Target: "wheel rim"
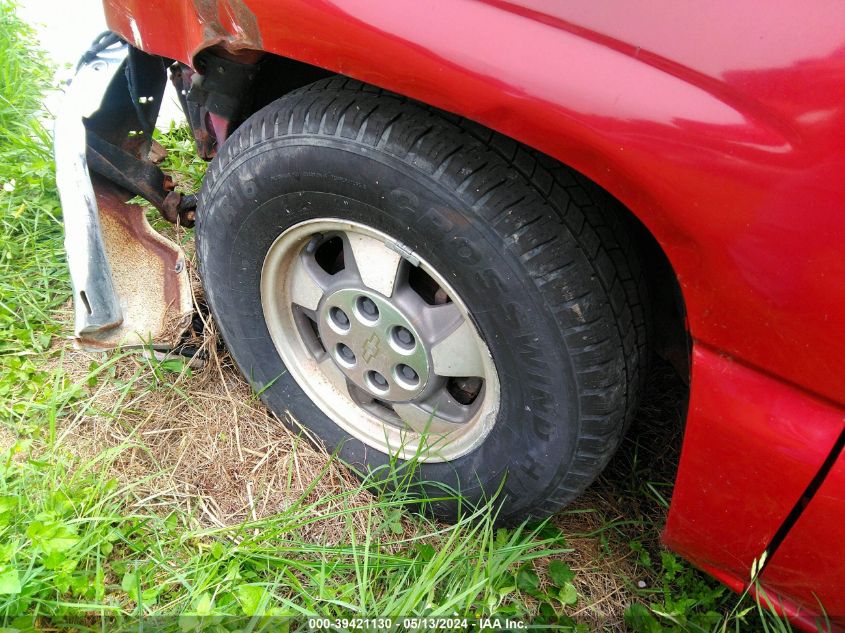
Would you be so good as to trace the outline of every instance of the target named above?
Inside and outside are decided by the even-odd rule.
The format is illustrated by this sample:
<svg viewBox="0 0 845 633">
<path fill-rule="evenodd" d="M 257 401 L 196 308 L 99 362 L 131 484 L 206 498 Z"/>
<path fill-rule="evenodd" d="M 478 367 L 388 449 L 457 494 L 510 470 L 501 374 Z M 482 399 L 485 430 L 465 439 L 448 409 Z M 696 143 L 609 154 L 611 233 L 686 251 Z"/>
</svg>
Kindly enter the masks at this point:
<svg viewBox="0 0 845 633">
<path fill-rule="evenodd" d="M 500 397 L 499 379 L 489 349 L 476 328 L 464 303 L 441 275 L 423 259 L 390 236 L 362 224 L 335 219 L 305 221 L 284 231 L 269 249 L 262 268 L 261 297 L 266 324 L 286 368 L 312 401 L 343 429 L 372 448 L 407 459 L 413 456 L 428 462 L 451 461 L 471 451 L 482 442 L 495 423 Z"/>
</svg>

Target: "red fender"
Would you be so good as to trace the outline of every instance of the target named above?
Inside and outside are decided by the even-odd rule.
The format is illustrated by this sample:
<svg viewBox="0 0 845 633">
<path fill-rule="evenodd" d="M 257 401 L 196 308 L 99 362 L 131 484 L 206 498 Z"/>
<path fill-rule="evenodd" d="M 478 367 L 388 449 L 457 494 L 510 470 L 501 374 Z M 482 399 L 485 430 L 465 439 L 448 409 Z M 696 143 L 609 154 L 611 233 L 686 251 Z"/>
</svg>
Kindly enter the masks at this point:
<svg viewBox="0 0 845 633">
<path fill-rule="evenodd" d="M 694 4 L 667 1 L 559 3 L 552 0 L 452 0 L 445 2 L 402 0 L 104 0 L 110 27 L 142 49 L 189 63 L 197 52 L 211 45 L 267 51 L 348 75 L 477 121 L 573 166 L 616 196 L 645 224 L 665 251 L 681 284 L 694 346 L 691 405 L 679 476 L 666 537 L 670 545 L 738 587 L 745 583 L 752 560 L 760 555 L 827 455 L 843 427 L 845 395 L 845 212 L 845 3 L 752 0 L 741 3 L 725 0 Z M 817 570 L 792 570 L 808 583 L 824 583 Z M 845 587 L 826 587 L 828 599 L 841 602 Z"/>
</svg>

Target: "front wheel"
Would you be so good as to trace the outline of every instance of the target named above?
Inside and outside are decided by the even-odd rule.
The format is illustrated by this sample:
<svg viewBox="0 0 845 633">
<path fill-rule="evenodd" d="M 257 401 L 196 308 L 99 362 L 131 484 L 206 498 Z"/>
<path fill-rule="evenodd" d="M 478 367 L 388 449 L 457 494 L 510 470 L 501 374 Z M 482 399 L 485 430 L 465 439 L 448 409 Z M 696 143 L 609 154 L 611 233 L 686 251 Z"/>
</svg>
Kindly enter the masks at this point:
<svg viewBox="0 0 845 633">
<path fill-rule="evenodd" d="M 612 200 L 571 172 L 486 131 L 349 80 L 327 79 L 284 97 L 252 116 L 225 144 L 202 186 L 197 224 L 198 253 L 208 302 L 233 357 L 269 407 L 281 415 L 287 410 L 348 462 L 364 469 L 384 466 L 393 457 L 418 460 L 417 478 L 450 486 L 472 503 L 503 489 L 504 520 L 546 515 L 569 502 L 595 478 L 611 456 L 634 409 L 647 346 L 644 289 L 639 264 Z M 443 518 L 454 518 L 455 503 L 434 508 Z"/>
</svg>

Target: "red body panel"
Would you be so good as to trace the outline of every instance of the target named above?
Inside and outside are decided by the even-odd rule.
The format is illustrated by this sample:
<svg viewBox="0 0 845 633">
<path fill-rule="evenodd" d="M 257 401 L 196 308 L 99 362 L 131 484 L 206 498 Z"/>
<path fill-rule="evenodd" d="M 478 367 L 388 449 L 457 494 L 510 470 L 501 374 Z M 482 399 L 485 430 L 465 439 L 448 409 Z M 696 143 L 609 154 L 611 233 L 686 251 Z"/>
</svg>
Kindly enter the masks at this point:
<svg viewBox="0 0 845 633">
<path fill-rule="evenodd" d="M 800 604 L 804 613 L 818 613 L 821 605 L 832 622 L 845 631 L 845 457 L 840 457 L 837 464 L 828 476 L 808 507 L 786 538 L 764 574 L 766 586 L 782 595 L 789 596 Z M 814 570 L 812 575 L 807 574 L 807 569 Z"/>
<path fill-rule="evenodd" d="M 842 410 L 701 346 L 694 350 L 691 399 L 680 469 L 664 539 L 668 545 L 737 589 L 749 582 L 752 562 L 760 558 L 773 534 L 773 518 L 783 519 L 798 501 L 845 426 Z M 791 536 L 776 553 L 761 578 L 764 589 L 781 592 L 815 612 L 819 606 L 809 592 L 814 590 L 830 613 L 845 614 L 845 540 L 845 468 L 843 462 L 837 496 L 835 485 L 828 490 L 832 497 L 826 501 L 816 498 L 797 525 L 810 524 L 811 539 Z"/>
<path fill-rule="evenodd" d="M 476 0 L 246 0 L 104 0 L 110 26 L 142 49 L 185 61 L 207 45 L 261 49 L 349 75 L 467 117 L 543 151 L 589 176 L 626 204 L 659 240 L 680 281 L 695 344 L 690 415 L 667 540 L 697 563 L 726 577 L 745 580 L 751 560 L 760 554 L 829 451 L 842 423 L 845 400 L 845 212 L 845 3 L 784 1 L 773 5 L 766 1 L 689 3 L 640 1 L 636 3 Z M 792 589 L 772 575 L 772 586 L 795 591 L 800 601 L 821 577 L 816 569 L 794 563 Z M 842 520 L 816 519 L 845 540 Z M 827 596 L 841 606 L 845 586 Z"/>
<path fill-rule="evenodd" d="M 699 15 L 689 5 L 646 3 L 621 15 L 617 9 L 591 10 L 605 21 L 583 26 L 584 15 L 550 15 L 580 10 L 554 2 L 525 2 L 550 11 L 536 14 L 523 7 L 466 0 L 437 5 L 411 0 L 250 0 L 264 49 L 356 77 L 474 119 L 562 160 L 598 182 L 634 210 L 662 244 L 681 280 L 694 338 L 829 398 L 845 403 L 843 314 L 845 303 L 845 221 L 842 204 L 845 163 L 845 4 L 787 2 L 772 11 L 767 2 L 744 3 L 746 16 L 737 16 L 735 1 Z M 110 26 L 147 50 L 187 61 L 205 44 L 219 41 L 220 26 L 238 35 L 227 10 L 220 12 L 222 25 L 208 26 L 189 0 L 106 0 Z M 613 24 L 624 25 L 625 32 L 605 35 Z M 726 19 L 739 24 L 724 33 Z"/>
</svg>

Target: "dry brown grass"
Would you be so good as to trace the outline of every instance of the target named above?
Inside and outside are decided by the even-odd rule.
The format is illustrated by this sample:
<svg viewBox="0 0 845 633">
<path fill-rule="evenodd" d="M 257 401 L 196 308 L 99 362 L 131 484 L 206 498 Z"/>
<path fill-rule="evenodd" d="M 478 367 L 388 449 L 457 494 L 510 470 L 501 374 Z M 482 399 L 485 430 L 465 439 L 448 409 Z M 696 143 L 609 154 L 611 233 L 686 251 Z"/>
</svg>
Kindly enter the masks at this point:
<svg viewBox="0 0 845 633">
<path fill-rule="evenodd" d="M 85 387 L 87 394 L 76 415 L 67 419 L 59 432 L 59 442 L 80 456 L 91 457 L 110 447 L 129 446 L 111 465 L 113 476 L 123 483 L 142 482 L 133 488 L 137 504 L 167 512 L 179 506 L 208 527 L 233 525 L 278 514 L 294 502 L 331 498 L 338 490 L 358 488 L 352 474 L 326 454 L 291 417 L 283 422 L 255 397 L 227 354 L 218 350 L 218 337 L 211 318 L 205 317 L 202 332 L 193 332 L 186 343 L 199 349 L 197 356 L 205 359 L 201 367 L 175 372 L 161 368 L 160 359 L 151 359 L 139 352 L 122 355 L 105 378 Z M 60 362 L 68 380 L 83 385 L 92 365 L 107 361 L 109 354 L 78 351 L 68 342 Z M 334 543 L 348 531 L 347 516 L 312 523 L 301 536 L 319 543 Z M 368 493 L 359 491 L 351 499 L 348 495 L 341 503 L 365 505 L 373 501 Z M 330 504 L 321 504 L 321 510 L 327 514 L 336 509 Z M 365 516 L 352 514 L 363 522 Z"/>
<path fill-rule="evenodd" d="M 568 537 L 568 543 L 575 550 L 566 560 L 576 574 L 574 581 L 579 594 L 587 598 L 572 615 L 590 626 L 591 630 L 626 631 L 623 616 L 626 607 L 637 599 L 636 590 L 656 586 L 659 580 L 653 571 L 643 566 L 629 544 L 637 540 L 655 559 L 661 550 L 660 534 L 666 518 L 666 509 L 643 489 L 652 482 L 668 500 L 678 463 L 687 390 L 675 372 L 660 360 L 654 362 L 636 419 L 617 453 L 601 476 L 574 505 L 556 517 L 555 523 Z"/>
<path fill-rule="evenodd" d="M 77 414 L 60 428 L 59 441 L 79 455 L 91 457 L 106 448 L 130 445 L 111 466 L 113 476 L 124 483 L 142 482 L 133 488 L 137 504 L 166 513 L 179 506 L 207 527 L 232 525 L 277 514 L 304 496 L 310 501 L 329 498 L 344 490 L 354 491 L 352 504 L 370 505 L 371 496 L 358 488 L 356 479 L 306 435 L 291 418 L 282 422 L 255 397 L 227 354 L 218 350 L 214 324 L 206 318 L 205 328 L 190 341 L 207 358 L 203 367 L 176 374 L 152 369 L 157 364 L 139 354 L 129 354 L 116 362 L 111 376 L 85 388 L 89 395 Z M 657 550 L 659 529 L 665 518 L 661 508 L 644 497 L 638 486 L 649 477 L 671 482 L 677 457 L 680 434 L 678 400 L 684 390 L 670 370 L 661 367 L 655 372 L 642 411 L 628 438 L 606 472 L 574 506 L 555 519 L 574 551 L 563 558 L 576 573 L 575 584 L 581 597 L 572 614 L 592 630 L 624 631 L 623 611 L 634 598 L 633 586 L 638 582 L 654 583 L 627 543 L 632 537 Z M 348 532 L 349 516 L 366 522 L 366 512 L 312 523 L 301 537 L 322 544 L 338 543 Z M 60 363 L 70 379 L 82 384 L 93 362 L 102 363 L 109 357 L 75 350 L 68 345 Z M 328 514 L 332 505 L 321 505 Z"/>
<path fill-rule="evenodd" d="M 17 440 L 16 436 L 9 428 L 4 425 L 0 425 L 0 453 L 4 454 L 14 445 Z"/>
</svg>

